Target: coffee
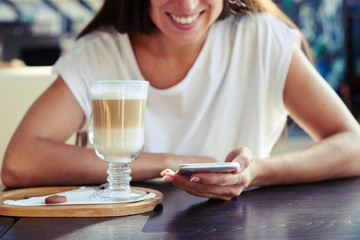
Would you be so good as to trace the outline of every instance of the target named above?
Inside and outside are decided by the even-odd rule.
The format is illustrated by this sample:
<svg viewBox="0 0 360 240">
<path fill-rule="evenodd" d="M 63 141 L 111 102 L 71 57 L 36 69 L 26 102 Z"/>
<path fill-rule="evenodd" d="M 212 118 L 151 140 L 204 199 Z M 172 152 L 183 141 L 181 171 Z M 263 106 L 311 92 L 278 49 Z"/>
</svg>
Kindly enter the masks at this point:
<svg viewBox="0 0 360 240">
<path fill-rule="evenodd" d="M 99 93 L 92 96 L 93 122 L 94 144 L 97 152 L 104 156 L 106 161 L 116 163 L 129 162 L 129 158 L 141 151 L 144 143 L 144 122 L 145 116 L 146 98 L 139 98 L 138 94 L 123 94 L 113 91 Z"/>
<path fill-rule="evenodd" d="M 93 113 L 94 129 L 106 129 L 143 128 L 144 124 L 144 119 L 146 99 L 93 99 L 92 102 Z"/>
</svg>

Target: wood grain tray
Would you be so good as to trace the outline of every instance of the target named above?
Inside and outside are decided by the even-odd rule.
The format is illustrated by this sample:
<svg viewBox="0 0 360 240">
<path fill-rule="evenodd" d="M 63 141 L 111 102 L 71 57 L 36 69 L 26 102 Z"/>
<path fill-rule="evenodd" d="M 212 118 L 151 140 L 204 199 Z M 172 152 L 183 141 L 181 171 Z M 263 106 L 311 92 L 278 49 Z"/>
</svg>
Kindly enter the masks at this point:
<svg viewBox="0 0 360 240">
<path fill-rule="evenodd" d="M 137 187 L 132 188 L 145 191 L 149 193 L 154 193 L 156 197 L 142 201 L 130 203 L 106 204 L 68 205 L 31 206 L 17 206 L 2 203 L 6 200 L 17 200 L 29 197 L 48 195 L 75 189 L 80 187 L 37 187 L 35 188 L 28 188 L 11 190 L 0 193 L 0 215 L 16 217 L 102 217 L 121 216 L 132 215 L 152 211 L 156 206 L 162 202 L 162 198 L 163 196 L 161 192 L 152 189 Z"/>
</svg>

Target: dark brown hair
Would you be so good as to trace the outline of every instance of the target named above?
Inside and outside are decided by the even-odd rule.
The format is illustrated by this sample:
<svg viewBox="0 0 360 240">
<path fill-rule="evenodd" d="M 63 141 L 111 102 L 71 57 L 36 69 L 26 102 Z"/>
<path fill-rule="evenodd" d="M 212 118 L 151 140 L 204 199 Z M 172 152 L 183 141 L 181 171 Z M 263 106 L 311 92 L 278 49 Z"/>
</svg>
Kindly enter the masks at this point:
<svg viewBox="0 0 360 240">
<path fill-rule="evenodd" d="M 112 27 L 116 30 L 121 33 L 128 33 L 132 32 L 137 33 L 150 33 L 155 27 L 151 20 L 149 16 L 150 6 L 150 2 L 147 0 L 105 0 L 102 6 L 89 23 L 80 33 L 78 37 L 79 38 L 93 31 L 108 27 Z"/>
</svg>

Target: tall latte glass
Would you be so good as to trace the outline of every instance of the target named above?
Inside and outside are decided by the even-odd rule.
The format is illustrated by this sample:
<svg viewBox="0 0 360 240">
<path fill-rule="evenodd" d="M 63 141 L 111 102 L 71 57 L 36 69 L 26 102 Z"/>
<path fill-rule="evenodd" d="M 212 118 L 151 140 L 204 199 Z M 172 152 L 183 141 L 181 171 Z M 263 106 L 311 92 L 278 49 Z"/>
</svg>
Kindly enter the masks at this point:
<svg viewBox="0 0 360 240">
<path fill-rule="evenodd" d="M 144 129 L 145 109 L 149 83 L 141 80 L 99 80 L 90 82 L 90 92 L 92 104 L 92 122 L 90 125 L 90 141 L 93 145 L 96 153 L 99 158 L 109 163 L 108 176 L 105 189 L 96 192 L 96 196 L 104 200 L 125 201 L 136 199 L 146 194 L 146 193 L 130 187 L 130 180 L 131 182 L 129 163 L 133 161 L 139 156 L 143 149 L 144 141 Z"/>
</svg>

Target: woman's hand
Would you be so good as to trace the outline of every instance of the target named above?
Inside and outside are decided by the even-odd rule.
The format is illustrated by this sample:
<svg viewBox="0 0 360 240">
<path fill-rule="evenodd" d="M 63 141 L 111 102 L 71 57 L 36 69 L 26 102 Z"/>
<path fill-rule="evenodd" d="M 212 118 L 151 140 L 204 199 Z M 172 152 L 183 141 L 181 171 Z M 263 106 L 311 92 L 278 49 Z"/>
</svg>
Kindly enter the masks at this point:
<svg viewBox="0 0 360 240">
<path fill-rule="evenodd" d="M 226 200 L 229 200 L 240 195 L 244 189 L 246 189 L 254 178 L 254 157 L 250 150 L 245 147 L 241 147 L 230 152 L 226 159 L 226 162 L 238 162 L 240 165 L 240 170 L 232 173 L 196 173 L 190 176 L 180 175 L 180 174 L 169 169 L 165 169 L 161 174 L 163 177 L 164 181 L 171 182 L 176 186 L 196 196 Z"/>
</svg>

